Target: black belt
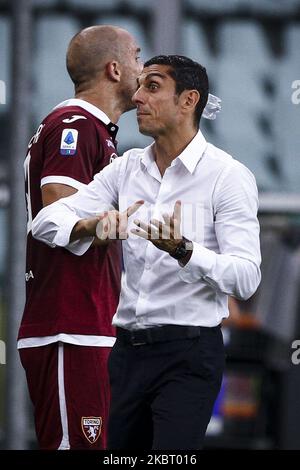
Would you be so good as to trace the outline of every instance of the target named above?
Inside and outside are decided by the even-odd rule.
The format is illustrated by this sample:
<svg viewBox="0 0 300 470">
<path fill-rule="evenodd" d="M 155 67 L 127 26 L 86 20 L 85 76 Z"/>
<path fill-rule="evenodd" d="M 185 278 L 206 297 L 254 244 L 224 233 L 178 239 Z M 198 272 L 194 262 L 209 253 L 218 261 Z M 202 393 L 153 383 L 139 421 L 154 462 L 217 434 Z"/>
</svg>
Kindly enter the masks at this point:
<svg viewBox="0 0 300 470">
<path fill-rule="evenodd" d="M 141 329 L 137 330 L 128 330 L 118 327 L 117 328 L 117 339 L 134 346 L 138 346 L 148 344 L 167 341 L 171 341 L 180 339 L 200 337 L 204 331 L 212 331 L 220 328 L 220 325 L 215 327 L 193 326 L 165 325 L 165 326 Z"/>
</svg>

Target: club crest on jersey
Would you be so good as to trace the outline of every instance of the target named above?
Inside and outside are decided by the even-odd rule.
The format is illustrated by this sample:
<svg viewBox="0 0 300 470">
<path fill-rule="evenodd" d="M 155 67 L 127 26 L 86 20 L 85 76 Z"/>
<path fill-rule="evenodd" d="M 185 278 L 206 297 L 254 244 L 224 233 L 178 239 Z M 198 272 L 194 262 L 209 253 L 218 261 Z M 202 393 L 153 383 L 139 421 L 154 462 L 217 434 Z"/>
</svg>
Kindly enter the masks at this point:
<svg viewBox="0 0 300 470">
<path fill-rule="evenodd" d="M 60 148 L 60 153 L 61 155 L 70 156 L 74 155 L 76 153 L 78 136 L 78 130 L 74 129 L 64 129 L 62 133 Z"/>
<path fill-rule="evenodd" d="M 83 433 L 87 440 L 92 444 L 93 444 L 97 441 L 100 436 L 102 428 L 102 418 L 100 417 L 82 417 L 81 420 L 81 425 Z"/>
</svg>

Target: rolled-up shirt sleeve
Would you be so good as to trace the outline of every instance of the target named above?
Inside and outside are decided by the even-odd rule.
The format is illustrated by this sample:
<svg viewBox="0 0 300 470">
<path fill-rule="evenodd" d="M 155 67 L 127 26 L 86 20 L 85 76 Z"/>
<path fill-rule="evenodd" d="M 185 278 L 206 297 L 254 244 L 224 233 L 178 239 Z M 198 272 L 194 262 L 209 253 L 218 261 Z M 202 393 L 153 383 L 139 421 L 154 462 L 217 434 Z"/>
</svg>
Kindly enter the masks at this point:
<svg viewBox="0 0 300 470">
<path fill-rule="evenodd" d="M 94 217 L 106 210 L 111 210 L 117 206 L 118 196 L 117 183 L 120 163 L 117 159 L 95 176 L 93 181 L 89 184 L 83 187 L 75 194 L 57 201 L 50 205 L 43 208 L 34 219 L 32 225 L 32 235 L 37 239 L 47 244 L 52 247 L 60 246 L 66 248 L 73 253 L 79 255 L 84 254 L 91 245 L 93 241 L 93 237 L 88 237 L 70 243 L 70 236 L 73 228 L 79 220 L 90 217 Z"/>
<path fill-rule="evenodd" d="M 259 223 L 257 218 L 258 202 L 258 194 L 255 179 L 251 172 L 243 165 L 234 160 L 231 166 L 224 171 L 216 185 L 213 197 L 214 217 L 214 228 L 219 247 L 219 252 L 215 252 L 198 243 L 194 242 L 192 255 L 188 263 L 180 270 L 179 275 L 182 280 L 188 283 L 196 282 L 202 280 L 222 292 L 244 300 L 254 294 L 261 280 L 260 265 L 261 261 L 259 235 Z"/>
<path fill-rule="evenodd" d="M 33 221 L 32 228 L 32 233 L 34 237 L 52 247 L 61 246 L 63 247 L 68 245 L 71 232 L 76 223 L 81 219 L 76 213 L 71 210 L 68 205 L 71 202 L 67 201 L 65 205 L 62 199 L 42 209 L 37 215 Z M 63 199 L 69 199 L 68 197 Z"/>
</svg>

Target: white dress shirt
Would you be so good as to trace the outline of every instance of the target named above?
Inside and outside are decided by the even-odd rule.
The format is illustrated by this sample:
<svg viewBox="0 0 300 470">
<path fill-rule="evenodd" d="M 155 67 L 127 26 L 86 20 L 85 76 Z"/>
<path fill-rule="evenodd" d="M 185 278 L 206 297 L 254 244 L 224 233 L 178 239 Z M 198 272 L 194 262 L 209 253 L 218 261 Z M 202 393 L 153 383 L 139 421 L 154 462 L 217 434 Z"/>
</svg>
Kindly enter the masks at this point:
<svg viewBox="0 0 300 470">
<path fill-rule="evenodd" d="M 227 295 L 231 295 L 241 299 L 248 299 L 256 290 L 260 281 L 260 263 L 259 224 L 257 219 L 258 197 L 254 176 L 247 168 L 223 151 L 207 143 L 200 130 L 182 153 L 172 163 L 161 177 L 153 155 L 153 144 L 143 149 L 133 149 L 125 153 L 123 157 L 116 159 L 95 177 L 91 183 L 72 196 L 60 200 L 42 210 L 33 221 L 33 235 L 51 246 L 62 246 L 77 254 L 85 253 L 93 239 L 85 239 L 69 245 L 70 233 L 78 220 L 98 214 L 110 205 L 122 211 L 141 198 L 145 203 L 129 220 L 129 238 L 122 243 L 125 269 L 119 305 L 113 320 L 114 325 L 130 329 L 134 329 L 166 324 L 205 326 L 217 326 L 228 313 Z M 130 229 L 135 227 L 133 220 L 138 219 L 147 222 L 153 217 L 161 220 L 164 213 L 172 214 L 177 199 L 182 203 L 182 234 L 193 242 L 193 253 L 188 263 L 183 267 L 166 252 L 159 249 L 150 242 L 130 233 Z"/>
</svg>

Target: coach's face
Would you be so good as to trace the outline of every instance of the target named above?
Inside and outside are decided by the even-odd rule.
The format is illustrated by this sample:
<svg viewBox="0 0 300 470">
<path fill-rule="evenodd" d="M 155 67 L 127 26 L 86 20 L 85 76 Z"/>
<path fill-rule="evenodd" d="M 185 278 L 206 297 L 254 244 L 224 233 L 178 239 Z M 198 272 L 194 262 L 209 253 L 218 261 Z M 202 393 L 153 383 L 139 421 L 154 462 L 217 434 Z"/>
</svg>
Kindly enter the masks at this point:
<svg viewBox="0 0 300 470">
<path fill-rule="evenodd" d="M 133 101 L 137 108 L 137 117 L 140 133 L 154 137 L 169 133 L 180 125 L 181 113 L 181 107 L 180 100 L 175 89 L 175 82 L 169 74 L 170 67 L 166 65 L 152 65 L 144 68 L 138 80 L 139 88 L 133 96 Z"/>
</svg>

